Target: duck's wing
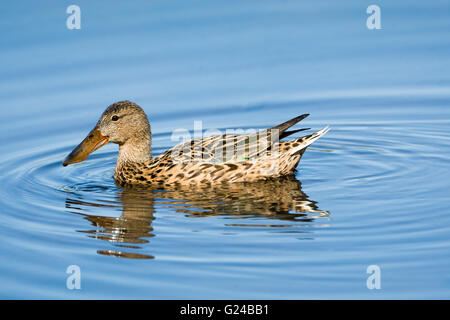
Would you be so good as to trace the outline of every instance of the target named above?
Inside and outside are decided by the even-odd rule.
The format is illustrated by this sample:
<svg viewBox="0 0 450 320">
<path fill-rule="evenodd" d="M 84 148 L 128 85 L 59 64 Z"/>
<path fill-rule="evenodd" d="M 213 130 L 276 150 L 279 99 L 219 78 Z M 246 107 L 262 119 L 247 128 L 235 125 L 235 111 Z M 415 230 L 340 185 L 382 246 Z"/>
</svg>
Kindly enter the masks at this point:
<svg viewBox="0 0 450 320">
<path fill-rule="evenodd" d="M 230 159 L 229 155 L 226 160 L 238 162 L 256 159 L 263 156 L 270 156 L 272 151 L 275 149 L 274 147 L 279 145 L 279 141 L 284 138 L 298 132 L 311 129 L 310 128 L 306 128 L 288 131 L 286 130 L 294 125 L 309 116 L 309 114 L 303 114 L 273 127 L 253 133 L 249 134 L 238 135 L 233 137 L 229 137 L 223 148 L 225 151 L 234 149 L 235 156 Z"/>
<path fill-rule="evenodd" d="M 307 117 L 310 114 L 304 114 L 283 123 L 268 129 L 239 134 L 228 134 L 211 136 L 203 138 L 197 138 L 184 142 L 165 152 L 171 154 L 173 158 L 183 161 L 190 160 L 198 160 L 215 163 L 238 162 L 244 162 L 249 160 L 253 160 L 264 155 L 269 155 L 274 146 L 278 144 L 279 140 L 297 132 L 308 130 L 309 128 L 287 131 L 287 129 Z"/>
<path fill-rule="evenodd" d="M 289 120 L 283 123 L 269 129 L 270 130 L 278 130 L 279 134 L 279 139 L 285 138 L 286 137 L 297 132 L 304 131 L 304 130 L 308 130 L 311 128 L 306 128 L 295 130 L 287 131 L 287 128 L 288 129 L 297 123 L 309 116 L 309 114 L 304 114 Z"/>
</svg>

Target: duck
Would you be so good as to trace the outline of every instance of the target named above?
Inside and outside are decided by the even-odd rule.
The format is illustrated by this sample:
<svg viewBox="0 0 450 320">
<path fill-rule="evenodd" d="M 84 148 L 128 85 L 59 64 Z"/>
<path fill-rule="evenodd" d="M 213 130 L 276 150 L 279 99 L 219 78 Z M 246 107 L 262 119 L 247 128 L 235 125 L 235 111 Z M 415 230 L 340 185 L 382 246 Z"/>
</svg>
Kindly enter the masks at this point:
<svg viewBox="0 0 450 320">
<path fill-rule="evenodd" d="M 126 100 L 113 103 L 103 112 L 95 126 L 82 141 L 62 162 L 63 166 L 84 161 L 92 153 L 110 142 L 118 145 L 119 149 L 113 177 L 120 186 L 135 185 L 212 185 L 221 183 L 252 182 L 293 174 L 307 147 L 330 130 L 326 127 L 309 135 L 286 141 L 279 141 L 297 132 L 311 129 L 307 128 L 287 130 L 310 114 L 303 114 L 278 125 L 263 130 L 240 133 L 229 133 L 191 139 L 183 142 L 153 158 L 151 146 L 152 139 L 151 128 L 147 115 L 137 103 Z"/>
</svg>

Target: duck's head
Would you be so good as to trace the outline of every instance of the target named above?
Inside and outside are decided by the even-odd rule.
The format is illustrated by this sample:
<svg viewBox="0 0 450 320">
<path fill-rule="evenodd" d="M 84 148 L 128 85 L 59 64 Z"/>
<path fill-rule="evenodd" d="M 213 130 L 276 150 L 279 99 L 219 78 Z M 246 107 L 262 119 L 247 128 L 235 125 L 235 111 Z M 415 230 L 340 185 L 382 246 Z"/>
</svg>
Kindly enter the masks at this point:
<svg viewBox="0 0 450 320">
<path fill-rule="evenodd" d="M 150 154 L 151 135 L 151 131 L 147 116 L 140 106 L 130 101 L 120 101 L 109 106 L 102 114 L 96 125 L 86 137 L 65 159 L 62 164 L 65 166 L 85 160 L 89 154 L 100 148 L 110 142 L 118 144 L 126 157 L 135 158 L 138 160 L 146 160 L 140 158 L 149 158 Z"/>
</svg>

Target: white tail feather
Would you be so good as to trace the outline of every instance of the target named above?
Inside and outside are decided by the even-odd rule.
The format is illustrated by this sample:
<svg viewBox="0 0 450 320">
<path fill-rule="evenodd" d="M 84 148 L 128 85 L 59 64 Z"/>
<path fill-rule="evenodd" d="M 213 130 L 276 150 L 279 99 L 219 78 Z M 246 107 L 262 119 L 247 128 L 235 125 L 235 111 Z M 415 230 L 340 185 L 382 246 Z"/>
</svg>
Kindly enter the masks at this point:
<svg viewBox="0 0 450 320">
<path fill-rule="evenodd" d="M 322 136 L 327 133 L 330 129 L 328 126 L 314 133 L 306 140 L 300 145 L 295 148 L 291 149 L 289 152 L 290 154 L 294 154 L 307 147 L 313 143 Z"/>
</svg>

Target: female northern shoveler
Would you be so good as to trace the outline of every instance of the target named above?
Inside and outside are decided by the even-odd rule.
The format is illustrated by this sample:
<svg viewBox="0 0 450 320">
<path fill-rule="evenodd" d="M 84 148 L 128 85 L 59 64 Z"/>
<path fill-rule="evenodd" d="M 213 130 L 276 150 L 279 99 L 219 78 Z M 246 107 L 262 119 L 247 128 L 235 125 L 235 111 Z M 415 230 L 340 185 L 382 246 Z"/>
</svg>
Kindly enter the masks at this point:
<svg viewBox="0 0 450 320">
<path fill-rule="evenodd" d="M 95 127 L 88 135 L 67 157 L 63 162 L 64 166 L 85 160 L 89 154 L 110 142 L 117 143 L 119 147 L 119 153 L 114 174 L 115 180 L 122 185 L 145 184 L 160 184 L 164 185 L 181 184 L 210 184 L 226 182 L 250 182 L 293 173 L 307 147 L 327 132 L 328 128 L 323 129 L 312 134 L 289 141 L 278 141 L 292 134 L 306 129 L 286 130 L 309 115 L 301 115 L 286 122 L 266 130 L 245 134 L 225 134 L 193 139 L 182 143 L 156 157 L 151 157 L 151 131 L 147 116 L 140 106 L 129 101 L 120 101 L 109 106 L 103 113 Z"/>
</svg>

